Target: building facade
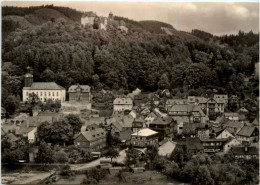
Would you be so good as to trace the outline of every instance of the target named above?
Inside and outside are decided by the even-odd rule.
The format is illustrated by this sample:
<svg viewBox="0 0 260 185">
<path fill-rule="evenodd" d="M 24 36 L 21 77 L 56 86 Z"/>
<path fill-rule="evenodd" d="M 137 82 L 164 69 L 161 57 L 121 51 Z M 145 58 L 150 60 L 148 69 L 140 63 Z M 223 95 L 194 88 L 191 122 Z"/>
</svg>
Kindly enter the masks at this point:
<svg viewBox="0 0 260 185">
<path fill-rule="evenodd" d="M 66 97 L 66 89 L 60 86 L 54 82 L 33 82 L 33 75 L 29 73 L 25 75 L 25 85 L 23 88 L 23 102 L 27 102 L 30 101 L 31 95 L 37 95 L 39 99 L 41 102 L 45 102 L 49 99 L 54 100 L 52 101 L 58 100 L 62 102 L 64 102 Z"/>
<path fill-rule="evenodd" d="M 90 101 L 91 96 L 90 91 L 90 87 L 87 85 L 82 85 L 76 84 L 78 85 L 73 85 L 69 87 L 68 91 L 69 95 L 69 101 Z"/>
<path fill-rule="evenodd" d="M 113 102 L 113 107 L 114 111 L 119 111 L 132 110 L 133 106 L 133 102 L 131 98 L 116 98 Z"/>
<path fill-rule="evenodd" d="M 91 152 L 94 151 L 99 151 L 106 147 L 106 135 L 105 131 L 101 128 L 97 128 L 97 129 L 90 130 L 82 132 L 75 137 L 74 141 L 74 145 L 80 147 L 89 149 Z"/>
<path fill-rule="evenodd" d="M 158 143 L 158 139 L 159 137 L 158 132 L 152 130 L 148 128 L 144 128 L 146 129 L 139 130 L 138 132 L 132 134 L 131 137 L 131 143 L 133 146 L 140 147 L 147 147 L 149 145 L 157 145 Z"/>
</svg>

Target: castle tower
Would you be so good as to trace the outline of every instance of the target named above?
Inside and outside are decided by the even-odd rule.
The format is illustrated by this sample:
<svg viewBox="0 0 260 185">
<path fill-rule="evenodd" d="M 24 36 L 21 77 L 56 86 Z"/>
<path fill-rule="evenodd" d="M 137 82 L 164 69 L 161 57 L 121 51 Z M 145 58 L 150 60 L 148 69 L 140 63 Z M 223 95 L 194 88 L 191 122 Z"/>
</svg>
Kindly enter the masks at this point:
<svg viewBox="0 0 260 185">
<path fill-rule="evenodd" d="M 33 82 L 33 76 L 30 71 L 30 67 L 27 67 L 27 73 L 25 75 L 25 87 L 31 87 L 31 86 Z"/>
<path fill-rule="evenodd" d="M 113 20 L 114 19 L 113 14 L 114 13 L 110 12 L 108 18 L 109 20 Z"/>
</svg>

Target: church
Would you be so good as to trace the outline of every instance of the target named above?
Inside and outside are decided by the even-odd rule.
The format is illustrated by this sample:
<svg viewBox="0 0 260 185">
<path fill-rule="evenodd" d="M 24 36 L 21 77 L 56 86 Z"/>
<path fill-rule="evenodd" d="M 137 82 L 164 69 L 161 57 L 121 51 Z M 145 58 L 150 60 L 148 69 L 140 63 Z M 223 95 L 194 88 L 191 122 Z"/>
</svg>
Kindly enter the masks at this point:
<svg viewBox="0 0 260 185">
<path fill-rule="evenodd" d="M 45 102 L 49 99 L 54 100 L 52 101 L 59 100 L 64 103 L 66 96 L 66 92 L 65 88 L 61 87 L 61 86 L 54 82 L 33 82 L 33 76 L 32 74 L 28 72 L 25 76 L 25 85 L 23 88 L 23 102 L 27 102 L 28 101 L 30 96 L 29 95 L 33 93 L 37 95 L 40 101 Z"/>
</svg>

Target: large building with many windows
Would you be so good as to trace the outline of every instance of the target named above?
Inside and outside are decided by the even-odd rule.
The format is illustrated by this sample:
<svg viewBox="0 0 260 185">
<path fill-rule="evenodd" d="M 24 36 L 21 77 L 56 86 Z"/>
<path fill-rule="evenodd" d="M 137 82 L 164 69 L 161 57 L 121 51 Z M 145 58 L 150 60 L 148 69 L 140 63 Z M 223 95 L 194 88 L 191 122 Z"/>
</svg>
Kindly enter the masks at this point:
<svg viewBox="0 0 260 185">
<path fill-rule="evenodd" d="M 66 97 L 66 89 L 60 86 L 54 82 L 33 82 L 33 75 L 29 73 L 28 72 L 25 76 L 25 85 L 23 88 L 23 102 L 25 102 L 29 101 L 32 96 L 29 95 L 35 94 L 37 95 L 40 101 L 45 102 L 49 99 L 54 100 L 52 101 L 59 100 L 62 102 L 64 102 Z"/>
</svg>

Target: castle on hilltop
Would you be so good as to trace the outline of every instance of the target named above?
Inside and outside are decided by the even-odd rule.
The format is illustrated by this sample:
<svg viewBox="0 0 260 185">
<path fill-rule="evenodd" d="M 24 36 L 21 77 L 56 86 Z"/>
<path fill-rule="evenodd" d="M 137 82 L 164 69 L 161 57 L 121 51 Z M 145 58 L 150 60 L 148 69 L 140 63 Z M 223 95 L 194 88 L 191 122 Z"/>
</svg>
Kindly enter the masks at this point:
<svg viewBox="0 0 260 185">
<path fill-rule="evenodd" d="M 81 20 L 81 24 L 85 27 L 91 28 L 92 29 L 107 30 L 108 25 L 112 25 L 116 27 L 119 30 L 123 31 L 127 33 L 128 32 L 128 28 L 125 25 L 124 21 L 118 21 L 114 20 L 114 16 L 112 12 L 109 13 L 108 17 L 99 16 L 95 13 L 91 11 L 90 12 L 86 12 L 82 15 Z"/>
</svg>

